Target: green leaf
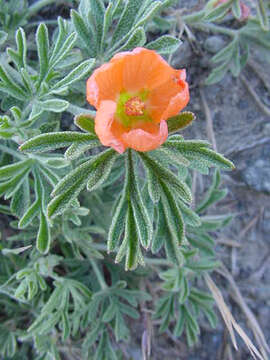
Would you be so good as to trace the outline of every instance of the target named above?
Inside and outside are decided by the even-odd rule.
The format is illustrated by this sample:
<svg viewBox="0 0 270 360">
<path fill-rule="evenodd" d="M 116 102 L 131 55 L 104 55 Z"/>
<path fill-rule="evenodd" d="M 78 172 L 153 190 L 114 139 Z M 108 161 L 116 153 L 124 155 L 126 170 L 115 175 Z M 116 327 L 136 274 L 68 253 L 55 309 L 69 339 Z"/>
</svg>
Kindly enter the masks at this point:
<svg viewBox="0 0 270 360">
<path fill-rule="evenodd" d="M 50 233 L 48 221 L 42 210 L 40 213 L 40 224 L 38 233 L 37 238 L 37 244 L 36 244 L 38 251 L 44 254 L 45 254 L 49 251 L 50 243 Z"/>
<path fill-rule="evenodd" d="M 153 237 L 151 249 L 153 253 L 156 253 L 161 249 L 168 237 L 169 231 L 167 225 L 166 219 L 163 207 L 161 203 L 161 201 L 158 205 L 157 217 L 156 222 L 156 230 Z"/>
<path fill-rule="evenodd" d="M 51 55 L 49 61 L 49 66 L 51 69 L 55 68 L 60 61 L 65 58 L 74 45 L 76 41 L 77 37 L 76 33 L 73 32 L 67 36 L 66 22 L 60 17 L 58 17 L 58 35 Z"/>
<path fill-rule="evenodd" d="M 24 88 L 18 85 L 13 79 L 10 74 L 8 74 L 4 67 L 0 64 L 0 80 L 1 78 L 0 86 L 0 90 L 4 92 L 5 93 L 7 93 L 16 99 L 24 101 L 28 98 L 27 93 L 26 93 Z"/>
<path fill-rule="evenodd" d="M 242 13 L 241 9 L 240 0 L 234 0 L 232 4 L 232 8 L 233 16 L 234 14 L 235 18 L 240 19 L 241 17 L 241 13 Z"/>
<path fill-rule="evenodd" d="M 88 183 L 90 189 L 100 186 L 106 179 L 109 175 L 112 164 L 114 162 L 116 155 L 115 151 L 111 149 L 97 155 L 89 160 L 85 162 L 70 173 L 65 176 L 58 184 L 51 195 L 55 197 L 51 201 L 48 206 L 48 213 L 49 217 L 55 217 L 65 211 L 77 197 L 80 192 L 86 185 Z M 98 170 L 107 166 L 106 170 L 104 174 Z M 89 184 L 91 180 L 91 188 Z"/>
<path fill-rule="evenodd" d="M 133 31 L 128 39 L 124 45 L 120 48 L 118 48 L 116 52 L 125 51 L 133 49 L 135 47 L 140 47 L 144 45 L 146 41 L 146 36 L 143 27 L 138 27 Z"/>
<path fill-rule="evenodd" d="M 125 268 L 127 270 L 134 270 L 140 262 L 143 266 L 144 264 L 139 244 L 139 240 L 137 234 L 137 230 L 132 210 L 132 209 L 129 203 L 127 214 L 125 229 L 125 233 L 123 241 L 118 251 L 115 261 L 117 264 L 126 255 Z"/>
<path fill-rule="evenodd" d="M 2 195 L 5 193 L 6 193 L 5 198 L 7 199 L 11 197 L 17 191 L 24 181 L 30 170 L 27 166 L 26 168 L 22 169 L 23 170 L 7 181 L 0 183 L 0 195 Z"/>
<path fill-rule="evenodd" d="M 238 45 L 238 41 L 236 38 L 232 41 L 225 47 L 221 50 L 214 56 L 210 59 L 213 63 L 226 62 L 232 58 L 235 46 Z"/>
<path fill-rule="evenodd" d="M 178 151 L 185 157 L 189 160 L 197 160 L 203 162 L 209 166 L 215 166 L 221 168 L 225 170 L 231 170 L 235 168 L 232 162 L 225 158 L 220 154 L 208 148 L 207 149 L 208 144 L 207 142 L 197 141 L 175 141 L 170 139 L 162 146 L 169 147 L 173 147 L 177 151 Z"/>
<path fill-rule="evenodd" d="M 266 4 L 264 4 L 263 0 L 258 0 L 257 3 L 257 10 L 259 18 L 260 24 L 262 28 L 265 32 L 269 31 L 269 20 L 267 12 Z"/>
<path fill-rule="evenodd" d="M 180 180 L 175 174 L 168 169 L 159 164 L 158 162 L 149 155 L 144 153 L 139 153 L 140 156 L 144 164 L 149 170 L 154 172 L 156 177 L 163 182 L 172 187 L 173 187 L 179 196 L 184 202 L 189 203 L 191 202 L 191 194 L 190 190 L 187 185 Z"/>
<path fill-rule="evenodd" d="M 14 50 L 10 48 L 7 49 L 7 52 L 19 71 L 23 68 L 25 68 L 27 64 L 26 63 L 27 44 L 26 39 L 25 33 L 23 29 L 19 28 L 16 33 L 16 37 L 17 51 Z"/>
<path fill-rule="evenodd" d="M 168 130 L 169 134 L 175 133 L 176 132 L 186 127 L 192 123 L 195 119 L 196 118 L 194 114 L 191 112 L 186 111 L 184 112 L 183 112 L 178 115 L 172 117 L 167 120 Z"/>
<path fill-rule="evenodd" d="M 31 159 L 27 159 L 27 160 L 20 161 L 12 164 L 10 165 L 2 166 L 0 169 L 0 180 L 2 180 L 7 179 L 20 173 L 23 169 L 27 168 L 31 165 L 32 161 Z"/>
<path fill-rule="evenodd" d="M 99 45 L 100 47 L 101 45 L 101 41 L 103 29 L 103 25 L 104 19 L 105 9 L 103 0 L 90 0 L 91 8 L 91 14 L 93 17 L 95 22 L 96 28 L 96 40 Z"/>
<path fill-rule="evenodd" d="M 0 46 L 4 44 L 8 37 L 8 34 L 4 31 L 0 31 Z"/>
<path fill-rule="evenodd" d="M 162 5 L 161 1 L 154 1 L 156 2 L 151 2 L 142 16 L 141 16 L 137 19 L 136 26 L 146 26 L 144 25 L 152 19 L 150 18 L 153 18 L 157 12 L 159 12 L 162 6 Z"/>
<path fill-rule="evenodd" d="M 189 289 L 189 285 L 186 277 L 184 276 L 182 276 L 180 286 L 180 291 L 178 300 L 180 304 L 184 304 L 188 297 L 190 292 Z"/>
<path fill-rule="evenodd" d="M 178 314 L 178 316 L 177 321 L 173 332 L 174 336 L 179 337 L 181 336 L 184 330 L 185 326 L 185 318 L 183 314 L 182 315 L 181 307 Z"/>
<path fill-rule="evenodd" d="M 10 206 L 12 213 L 19 217 L 21 217 L 26 209 L 29 207 L 30 199 L 30 194 L 29 181 L 28 177 L 24 177 L 24 181 L 22 184 L 14 194 L 12 198 L 12 200 Z"/>
<path fill-rule="evenodd" d="M 96 51 L 95 50 L 95 39 L 94 35 L 90 29 L 88 28 L 83 19 L 79 13 L 73 9 L 72 9 L 70 14 L 71 14 L 72 23 L 73 23 L 75 29 L 78 36 L 81 40 L 89 56 L 95 56 Z M 88 14 L 84 14 L 84 16 L 88 16 Z"/>
<path fill-rule="evenodd" d="M 65 111 L 68 108 L 69 104 L 67 101 L 58 99 L 54 98 L 56 99 L 52 99 L 44 101 L 39 101 L 38 105 L 39 105 L 42 110 L 47 111 L 56 112 L 56 113 Z"/>
<path fill-rule="evenodd" d="M 36 34 L 36 40 L 38 53 L 40 69 L 39 80 L 40 82 L 44 79 L 47 74 L 49 67 L 49 41 L 48 30 L 45 24 L 41 23 L 38 28 Z"/>
<path fill-rule="evenodd" d="M 113 19 L 113 13 L 114 9 L 113 6 L 113 2 L 110 2 L 107 7 L 104 16 L 104 20 L 102 32 L 102 37 L 100 47 L 101 52 L 103 52 L 105 47 L 105 43 L 108 31 L 112 23 Z"/>
<path fill-rule="evenodd" d="M 20 220 L 18 224 L 19 229 L 23 229 L 27 227 L 33 220 L 38 214 L 40 209 L 40 202 L 38 198 L 26 211 Z"/>
<path fill-rule="evenodd" d="M 83 62 L 79 65 L 73 70 L 65 77 L 61 80 L 56 83 L 51 89 L 50 91 L 51 93 L 55 92 L 59 92 L 61 89 L 65 88 L 75 82 L 77 81 L 88 76 L 95 63 L 95 59 L 88 59 Z"/>
<path fill-rule="evenodd" d="M 127 211 L 128 205 L 126 200 L 127 184 L 127 176 L 125 182 L 121 197 L 117 201 L 117 205 L 114 210 L 112 219 L 108 235 L 108 243 L 107 241 L 108 252 L 114 251 L 116 248 L 120 239 L 121 235 L 122 235 L 126 220 Z"/>
<path fill-rule="evenodd" d="M 87 190 L 89 191 L 93 191 L 99 187 L 106 181 L 110 174 L 113 166 L 119 154 L 117 153 L 113 150 L 107 150 L 104 154 L 103 156 L 99 156 L 97 161 L 96 160 L 92 170 L 88 177 L 87 186 Z"/>
<path fill-rule="evenodd" d="M 163 183 L 162 186 L 164 192 L 161 195 L 161 199 L 163 210 L 165 217 L 170 236 L 166 238 L 165 245 L 167 254 L 170 260 L 177 264 L 183 265 L 183 257 L 179 248 L 182 243 L 184 239 L 185 233 L 183 218 L 173 194 L 168 187 L 168 186 Z"/>
<path fill-rule="evenodd" d="M 178 39 L 170 35 L 164 35 L 153 41 L 147 44 L 146 48 L 157 51 L 158 53 L 163 54 L 170 54 L 176 51 L 181 44 L 182 43 L 181 40 Z"/>
<path fill-rule="evenodd" d="M 82 130 L 96 136 L 95 130 L 95 126 L 94 117 L 88 114 L 79 114 L 81 115 L 77 115 L 74 120 L 75 125 L 77 126 Z"/>
<path fill-rule="evenodd" d="M 81 155 L 86 151 L 95 147 L 100 146 L 99 140 L 97 138 L 96 141 L 86 141 L 76 142 L 70 146 L 69 147 L 66 151 L 64 155 L 67 160 L 73 160 L 77 158 Z"/>
<path fill-rule="evenodd" d="M 147 249 L 150 245 L 152 237 L 152 223 L 149 216 L 147 209 L 142 199 L 142 196 L 140 190 L 140 185 L 136 174 L 136 170 L 134 164 L 134 159 L 131 151 L 129 151 L 128 156 L 128 169 L 125 171 L 128 171 L 130 184 L 129 185 L 130 188 L 129 193 L 131 205 L 136 226 L 136 231 L 143 247 Z"/>
<path fill-rule="evenodd" d="M 185 223 L 186 223 L 191 226 L 196 227 L 200 226 L 201 225 L 201 221 L 199 216 L 190 208 L 185 205 L 180 199 L 177 203 L 180 209 L 184 219 Z"/>
<path fill-rule="evenodd" d="M 156 176 L 155 174 L 150 167 L 148 167 L 146 168 L 147 176 L 147 182 L 149 195 L 153 203 L 158 203 L 160 199 L 161 190 L 159 182 L 159 180 Z"/>
<path fill-rule="evenodd" d="M 223 18 L 228 12 L 234 0 L 228 0 L 227 2 L 220 4 L 212 9 L 211 11 L 207 12 L 204 18 L 204 21 L 210 22 L 214 22 Z"/>
<path fill-rule="evenodd" d="M 117 25 L 112 38 L 112 44 L 116 43 L 118 41 L 124 37 L 130 30 L 131 29 L 139 10 L 142 5 L 144 1 L 145 0 L 128 0 L 127 2 L 126 0 L 126 5 L 121 17 Z"/>
<path fill-rule="evenodd" d="M 195 262 L 190 262 L 186 264 L 186 268 L 187 267 L 195 272 L 208 271 L 210 271 L 220 266 L 220 262 L 218 261 L 206 258 L 203 258 Z"/>
<path fill-rule="evenodd" d="M 229 67 L 227 63 L 225 63 L 215 68 L 214 69 L 206 79 L 204 83 L 206 84 L 204 85 L 211 85 L 217 83 L 224 78 L 225 75 L 229 69 Z"/>
<path fill-rule="evenodd" d="M 90 134 L 86 134 L 78 132 L 67 131 L 65 132 L 58 132 L 43 134 L 37 136 L 29 140 L 22 144 L 19 148 L 20 151 L 29 152 L 44 152 L 68 146 L 75 142 L 89 141 L 96 140 L 96 136 Z"/>
</svg>

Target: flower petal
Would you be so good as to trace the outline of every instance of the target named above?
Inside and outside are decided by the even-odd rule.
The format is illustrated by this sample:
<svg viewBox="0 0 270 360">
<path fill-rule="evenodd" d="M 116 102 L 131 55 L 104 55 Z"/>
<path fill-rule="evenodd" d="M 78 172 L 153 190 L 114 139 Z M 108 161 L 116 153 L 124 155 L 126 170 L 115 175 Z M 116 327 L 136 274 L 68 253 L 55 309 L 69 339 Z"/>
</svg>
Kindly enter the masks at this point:
<svg viewBox="0 0 270 360">
<path fill-rule="evenodd" d="M 118 61 L 107 63 L 95 70 L 91 76 L 87 81 L 87 87 L 86 91 L 87 97 L 87 101 L 92 105 L 97 108 L 102 101 L 107 100 L 111 100 L 116 101 L 119 94 L 122 89 L 122 82 L 123 62 L 120 58 Z"/>
<path fill-rule="evenodd" d="M 125 52 L 119 53 L 114 56 L 111 61 L 112 63 L 116 63 L 121 60 L 123 61 L 123 88 L 125 91 L 134 92 L 140 91 L 143 89 L 150 90 L 160 85 L 165 82 L 171 77 L 175 70 L 158 54 L 155 51 L 137 47 L 131 52 Z"/>
<path fill-rule="evenodd" d="M 109 101 L 102 101 L 96 114 L 95 123 L 95 131 L 101 143 L 105 146 L 111 147 L 121 154 L 125 151 L 125 145 L 120 141 L 116 135 L 115 130 L 114 117 L 116 109 L 116 103 L 113 101 L 107 100 Z"/>
<path fill-rule="evenodd" d="M 168 136 L 168 129 L 166 121 L 161 121 L 161 124 L 146 124 L 142 127 L 130 130 L 130 131 L 122 134 L 122 140 L 126 147 L 134 149 L 134 150 L 144 152 L 153 150 L 157 148 L 165 142 Z"/>
<path fill-rule="evenodd" d="M 185 70 L 174 70 L 174 74 L 170 78 L 168 81 L 162 84 L 158 87 L 152 90 L 149 94 L 147 107 L 149 112 L 149 115 L 157 122 L 168 119 L 169 117 L 177 115 L 189 102 L 189 90 L 187 82 L 185 81 L 186 75 Z"/>
</svg>

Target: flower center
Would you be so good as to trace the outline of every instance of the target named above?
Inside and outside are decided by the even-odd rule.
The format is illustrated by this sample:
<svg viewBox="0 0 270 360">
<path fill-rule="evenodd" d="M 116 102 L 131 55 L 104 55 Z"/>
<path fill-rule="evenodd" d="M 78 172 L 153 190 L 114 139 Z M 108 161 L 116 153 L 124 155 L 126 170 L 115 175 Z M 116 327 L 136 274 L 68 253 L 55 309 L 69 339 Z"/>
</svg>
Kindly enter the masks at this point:
<svg viewBox="0 0 270 360">
<path fill-rule="evenodd" d="M 144 113 L 145 107 L 145 103 L 141 100 L 139 96 L 136 96 L 131 98 L 125 103 L 124 108 L 125 114 L 129 116 L 142 116 Z"/>
<path fill-rule="evenodd" d="M 148 113 L 147 104 L 148 90 L 143 90 L 136 93 L 131 94 L 127 92 L 121 92 L 117 100 L 116 119 L 119 122 L 125 127 L 129 128 L 133 128 L 138 126 L 146 122 L 152 122 L 152 120 Z"/>
</svg>

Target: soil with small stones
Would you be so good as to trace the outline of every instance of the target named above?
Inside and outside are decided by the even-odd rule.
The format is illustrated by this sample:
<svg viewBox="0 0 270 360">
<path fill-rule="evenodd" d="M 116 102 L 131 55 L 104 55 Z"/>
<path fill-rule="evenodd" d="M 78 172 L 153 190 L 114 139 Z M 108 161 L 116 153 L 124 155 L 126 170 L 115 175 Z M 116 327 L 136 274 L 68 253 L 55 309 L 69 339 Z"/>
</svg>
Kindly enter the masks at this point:
<svg viewBox="0 0 270 360">
<path fill-rule="evenodd" d="M 270 234 L 270 118 L 262 112 L 249 94 L 241 79 L 227 75 L 220 83 L 202 88 L 209 109 L 218 151 L 225 155 L 235 163 L 236 170 L 230 173 L 223 173 L 223 185 L 228 188 L 228 196 L 215 208 L 215 213 L 235 213 L 234 221 L 221 233 L 216 234 L 217 241 L 225 238 L 239 243 L 240 247 L 233 247 L 225 245 L 217 245 L 217 251 L 219 257 L 231 272 L 247 304 L 253 312 L 260 325 L 268 343 L 270 339 Z M 226 38 L 213 39 L 207 43 L 205 34 L 195 33 L 196 42 L 191 44 L 186 40 L 172 58 L 172 64 L 176 67 L 186 67 L 191 90 L 191 99 L 187 109 L 194 112 L 197 118 L 191 127 L 183 131 L 185 138 L 208 139 L 208 134 L 206 117 L 199 90 L 200 85 L 209 73 L 211 66 L 209 60 L 212 53 Z M 179 340 L 175 339 L 168 333 L 160 335 L 154 333 L 151 360 L 226 360 L 226 349 L 231 342 L 221 320 L 216 330 L 210 330 L 207 325 L 203 325 L 199 344 L 193 349 L 188 349 L 184 336 Z M 220 289 L 236 320 L 254 342 L 254 337 L 245 317 L 237 302 L 233 298 L 233 292 L 225 279 L 217 275 L 213 278 Z M 265 105 L 270 107 L 270 93 L 260 79 L 248 65 L 243 74 Z M 57 14 L 68 18 L 69 6 L 55 5 L 42 10 L 36 20 L 55 19 Z M 134 335 L 130 351 L 131 359 L 142 359 L 140 344 L 143 329 L 141 323 L 134 323 Z M 241 339 L 237 338 L 239 350 L 235 351 L 231 345 L 233 359 L 240 360 L 252 359 Z M 257 68 L 270 87 L 270 65 L 261 61 L 258 56 L 254 56 Z M 196 197 L 198 201 L 201 195 L 210 184 L 210 177 L 197 175 Z M 181 6 L 192 7 L 197 5 L 198 1 L 181 1 Z M 7 226 L 7 219 L 2 216 L 1 227 Z"/>
</svg>

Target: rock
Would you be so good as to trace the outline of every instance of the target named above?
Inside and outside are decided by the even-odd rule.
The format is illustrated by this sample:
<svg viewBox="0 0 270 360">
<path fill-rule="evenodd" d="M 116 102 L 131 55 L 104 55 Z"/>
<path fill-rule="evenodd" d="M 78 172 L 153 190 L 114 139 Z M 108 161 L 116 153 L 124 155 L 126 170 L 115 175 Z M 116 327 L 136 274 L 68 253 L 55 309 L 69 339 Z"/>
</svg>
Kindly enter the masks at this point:
<svg viewBox="0 0 270 360">
<path fill-rule="evenodd" d="M 262 226 L 264 233 L 269 234 L 270 232 L 270 208 L 266 208 L 264 212 L 263 220 L 262 222 Z"/>
<path fill-rule="evenodd" d="M 264 135 L 269 136 L 270 136 L 270 123 L 266 123 L 265 125 L 264 123 L 263 131 Z"/>
<path fill-rule="evenodd" d="M 247 167 L 242 171 L 242 178 L 245 183 L 253 189 L 257 191 L 265 193 L 270 194 L 270 163 L 269 159 L 259 159 L 254 162 L 254 163 Z"/>
<path fill-rule="evenodd" d="M 221 50 L 226 44 L 226 42 L 222 36 L 216 35 L 214 36 L 212 36 L 208 37 L 204 44 L 204 48 L 209 52 L 214 54 Z"/>
<path fill-rule="evenodd" d="M 180 68 L 189 66 L 190 62 L 191 64 L 191 59 L 193 55 L 193 53 L 190 45 L 188 41 L 185 41 L 173 55 L 172 62 L 172 66 L 176 68 Z"/>
</svg>

